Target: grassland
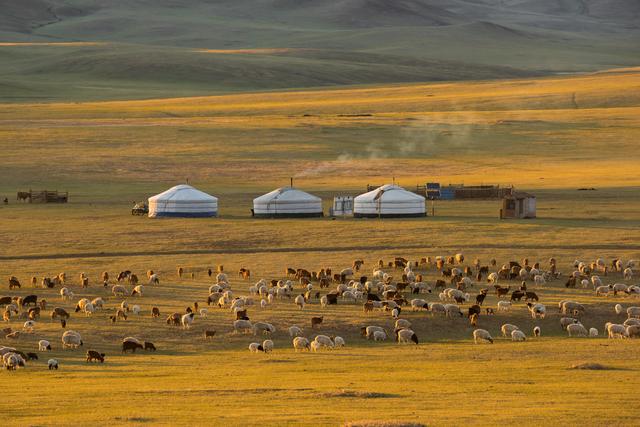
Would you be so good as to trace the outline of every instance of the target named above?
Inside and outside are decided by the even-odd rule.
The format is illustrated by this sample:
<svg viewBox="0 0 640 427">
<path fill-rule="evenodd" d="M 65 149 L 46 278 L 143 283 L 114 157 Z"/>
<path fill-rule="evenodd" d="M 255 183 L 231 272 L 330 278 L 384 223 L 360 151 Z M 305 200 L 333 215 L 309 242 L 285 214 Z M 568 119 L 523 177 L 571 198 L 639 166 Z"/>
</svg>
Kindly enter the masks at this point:
<svg viewBox="0 0 640 427">
<path fill-rule="evenodd" d="M 574 259 L 640 259 L 640 207 L 637 140 L 640 133 L 640 75 L 636 68 L 578 76 L 481 82 L 423 84 L 115 102 L 0 104 L 0 195 L 10 196 L 10 205 L 0 207 L 0 278 L 15 274 L 22 280 L 66 271 L 73 283 L 81 271 L 88 274 L 92 283 L 87 291 L 72 283 L 76 298 L 104 296 L 109 310 L 89 318 L 73 315 L 69 326 L 83 334 L 84 350 L 59 350 L 60 326 L 44 317 L 33 333 L 16 342 L 1 339 L 0 345 L 12 344 L 31 352 L 40 338 L 50 338 L 62 369 L 50 374 L 42 361 L 2 377 L 6 388 L 0 410 L 7 425 L 125 424 L 334 425 L 354 419 L 412 420 L 434 425 L 493 424 L 636 425 L 635 391 L 640 383 L 637 340 L 567 339 L 558 324 L 557 301 L 570 297 L 588 305 L 584 325 L 601 329 L 606 321 L 621 320 L 612 313 L 614 303 L 633 304 L 628 297 L 595 298 L 591 290 L 566 290 L 558 280 L 539 291 L 552 313 L 541 322 L 543 337 L 519 345 L 500 338 L 493 346 L 473 346 L 466 319 L 444 320 L 421 313 L 406 312 L 422 342 L 419 348 L 366 342 L 357 335 L 362 323 L 391 326 L 392 318 L 382 312 L 364 317 L 359 305 L 344 304 L 322 311 L 314 301 L 303 312 L 284 301 L 267 310 L 250 309 L 252 319 L 274 321 L 276 350 L 272 355 L 252 355 L 245 349 L 254 337 L 230 335 L 230 312 L 213 308 L 206 319 L 197 319 L 192 332 L 174 329 L 147 314 L 153 305 L 166 314 L 205 299 L 210 282 L 205 269 L 221 263 L 231 272 L 233 290 L 243 296 L 249 284 L 232 274 L 241 266 L 251 267 L 253 278 L 280 278 L 286 265 L 316 270 L 322 266 L 345 267 L 356 257 L 365 259 L 367 273 L 377 259 L 403 255 L 410 259 L 463 251 L 471 259 L 506 261 L 526 257 L 543 262 L 554 255 L 566 273 Z M 393 177 L 408 188 L 427 181 L 513 184 L 538 195 L 538 220 L 499 221 L 497 201 L 437 202 L 435 217 L 406 220 L 256 220 L 248 217 L 252 197 L 287 183 L 293 175 L 298 186 L 329 199 L 335 194 L 363 192 L 365 184 L 386 183 Z M 188 178 L 193 184 L 220 197 L 221 218 L 201 220 L 153 220 L 128 215 L 131 204 Z M 97 284 L 100 272 L 130 269 L 140 274 L 150 268 L 159 272 L 162 282 L 137 301 L 144 314 L 112 325 L 106 316 L 121 301 Z M 307 327 L 310 316 L 325 313 L 324 333 L 345 336 L 348 348 L 329 353 L 295 354 L 284 331 L 293 322 Z M 14 192 L 29 188 L 70 190 L 71 202 L 66 205 L 17 204 Z M 518 324 L 529 335 L 534 324 L 521 304 L 512 313 L 481 317 L 480 326 L 494 332 L 506 321 Z M 120 355 L 117 342 L 130 334 L 156 343 L 160 350 L 154 354 Z M 89 347 L 108 353 L 105 365 L 86 365 L 83 354 Z M 593 361 L 616 369 L 604 371 L 572 370 L 571 365 Z M 36 291 L 52 303 L 72 309 L 75 302 L 61 302 L 55 291 Z M 214 341 L 206 342 L 200 336 L 204 328 L 219 331 Z M 174 271 L 179 264 L 196 278 L 178 279 Z M 28 392 L 29 409 L 14 403 L 23 399 Z M 28 284 L 12 296 L 33 293 Z M 18 330 L 22 322 L 14 318 L 9 325 Z M 438 277 L 434 271 L 427 271 L 428 282 Z M 597 191 L 576 191 L 581 187 L 596 187 Z"/>
</svg>

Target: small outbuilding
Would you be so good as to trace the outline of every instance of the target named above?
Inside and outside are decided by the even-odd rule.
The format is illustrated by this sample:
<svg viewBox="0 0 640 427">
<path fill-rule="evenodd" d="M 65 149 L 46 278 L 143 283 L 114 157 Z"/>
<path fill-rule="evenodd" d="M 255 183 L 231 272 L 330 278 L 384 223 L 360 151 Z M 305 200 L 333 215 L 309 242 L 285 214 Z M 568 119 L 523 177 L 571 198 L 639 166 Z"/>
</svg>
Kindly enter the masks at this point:
<svg viewBox="0 0 640 427">
<path fill-rule="evenodd" d="M 162 193 L 149 198 L 148 201 L 149 217 L 153 218 L 162 217 L 214 217 L 218 215 L 218 199 L 189 185 L 184 184 L 175 186 Z"/>
<path fill-rule="evenodd" d="M 256 217 L 268 217 L 272 218 L 279 217 L 323 217 L 322 199 L 314 195 L 290 186 L 279 188 L 254 199 L 253 204 L 252 215 Z"/>
<path fill-rule="evenodd" d="M 426 215 L 425 197 L 415 193 L 408 191 L 401 187 L 394 184 L 387 184 L 366 193 L 359 195 L 354 200 L 354 217 L 422 217 Z"/>
<path fill-rule="evenodd" d="M 513 191 L 509 194 L 505 195 L 502 201 L 502 207 L 500 211 L 500 219 L 509 219 L 513 218 L 517 219 L 536 218 L 536 198 L 534 195 L 524 192 Z"/>
</svg>

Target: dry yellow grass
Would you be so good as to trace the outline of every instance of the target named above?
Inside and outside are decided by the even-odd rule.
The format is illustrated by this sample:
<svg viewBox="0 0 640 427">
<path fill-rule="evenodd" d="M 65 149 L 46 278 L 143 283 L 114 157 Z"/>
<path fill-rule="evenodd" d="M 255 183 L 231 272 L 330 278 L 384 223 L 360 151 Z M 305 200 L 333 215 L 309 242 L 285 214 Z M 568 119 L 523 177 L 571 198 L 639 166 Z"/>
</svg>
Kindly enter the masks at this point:
<svg viewBox="0 0 640 427">
<path fill-rule="evenodd" d="M 0 148 L 5 168 L 0 169 L 0 194 L 11 195 L 10 205 L 0 207 L 0 278 L 17 275 L 26 286 L 10 295 L 30 294 L 29 278 L 66 272 L 77 297 L 106 297 L 108 310 L 89 317 L 73 315 L 69 327 L 82 332 L 86 344 L 82 351 L 59 350 L 60 325 L 42 318 L 33 335 L 27 333 L 16 343 L 0 338 L 0 345 L 14 344 L 33 352 L 39 338 L 51 339 L 62 370 L 49 373 L 42 360 L 21 371 L 1 374 L 6 388 L 0 410 L 7 425 L 128 424 L 320 425 L 416 422 L 429 425 L 504 424 L 630 425 L 636 423 L 635 391 L 638 387 L 637 340 L 567 339 L 558 325 L 557 302 L 570 297 L 588 305 L 585 325 L 601 329 L 605 321 L 620 319 L 613 314 L 613 304 L 635 305 L 633 298 L 596 298 L 590 289 L 566 290 L 560 280 L 538 291 L 552 312 L 546 320 L 534 322 L 521 304 L 508 314 L 481 317 L 480 325 L 495 334 L 505 321 L 518 323 L 529 336 L 534 323 L 542 325 L 543 337 L 519 345 L 499 338 L 494 346 L 472 346 L 467 319 L 447 320 L 405 311 L 422 343 L 417 349 L 392 343 L 375 344 L 359 339 L 358 329 L 363 323 L 393 327 L 390 315 L 378 312 L 365 318 L 359 305 L 342 304 L 323 311 L 315 300 L 302 312 L 287 300 L 268 310 L 250 309 L 251 318 L 276 323 L 276 351 L 271 355 L 251 355 L 246 348 L 257 337 L 230 335 L 231 312 L 212 308 L 207 319 L 197 319 L 192 331 L 177 330 L 147 315 L 153 305 L 166 314 L 205 300 L 211 280 L 205 270 L 224 263 L 236 294 L 245 295 L 250 283 L 234 275 L 241 266 L 251 268 L 254 278 L 281 278 L 285 266 L 342 268 L 363 257 L 367 274 L 378 258 L 435 256 L 464 251 L 468 260 L 496 258 L 500 263 L 525 257 L 545 263 L 553 255 L 567 273 L 574 259 L 640 259 L 640 229 L 636 141 L 640 130 L 639 75 L 635 69 L 612 73 L 518 81 L 401 86 L 106 103 L 0 105 Z M 407 187 L 428 181 L 513 184 L 537 192 L 538 220 L 499 221 L 497 200 L 437 202 L 435 217 L 406 220 L 259 220 L 248 217 L 252 197 L 287 183 L 291 175 L 301 187 L 319 193 L 328 202 L 335 193 L 359 193 L 367 183 L 383 184 L 394 176 Z M 186 179 L 220 197 L 221 218 L 196 220 L 153 220 L 129 215 L 130 204 Z M 128 300 L 141 305 L 144 315 L 111 325 L 107 317 L 121 301 L 98 284 L 100 272 L 130 269 L 142 276 L 150 268 L 160 273 L 161 286 L 148 288 L 144 298 Z M 325 333 L 342 335 L 348 348 L 330 353 L 294 354 L 284 329 L 291 324 L 308 325 L 310 315 L 326 315 Z M 14 191 L 29 188 L 71 190 L 71 203 L 64 205 L 16 204 Z M 117 343 L 129 334 L 153 341 L 160 349 L 157 354 L 121 355 Z M 87 365 L 82 355 L 88 347 L 108 353 L 105 365 Z M 76 301 L 62 302 L 56 290 L 35 291 L 53 304 L 72 309 Z M 83 291 L 76 283 L 80 271 L 89 275 L 91 287 Z M 206 342 L 200 337 L 204 328 L 219 331 L 214 341 Z M 582 363 L 603 365 L 613 370 L 571 369 Z M 181 266 L 196 278 L 175 278 L 176 266 Z M 24 398 L 28 389 L 28 408 L 14 404 Z M 429 283 L 439 277 L 433 270 L 426 272 Z M 9 325 L 19 330 L 23 320 L 12 319 Z M 598 191 L 575 191 L 582 187 L 597 187 Z M 616 274 L 605 280 L 623 280 Z M 423 297 L 435 302 L 435 293 Z"/>
</svg>

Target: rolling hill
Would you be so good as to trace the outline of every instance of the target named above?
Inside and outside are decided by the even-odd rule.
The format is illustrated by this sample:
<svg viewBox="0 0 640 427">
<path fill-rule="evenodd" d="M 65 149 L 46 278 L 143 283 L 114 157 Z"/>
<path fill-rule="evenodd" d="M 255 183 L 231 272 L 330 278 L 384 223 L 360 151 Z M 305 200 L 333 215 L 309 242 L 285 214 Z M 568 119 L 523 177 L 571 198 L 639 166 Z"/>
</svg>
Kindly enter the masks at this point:
<svg viewBox="0 0 640 427">
<path fill-rule="evenodd" d="M 2 0 L 0 21 L 0 97 L 5 101 L 111 99 L 194 95 L 212 93 L 381 83 L 506 78 L 587 71 L 636 65 L 640 56 L 640 3 L 633 0 L 339 0 L 324 1 L 310 0 L 132 0 Z M 99 44 L 71 45 L 60 42 L 87 42 Z M 223 55 L 221 50 L 231 50 L 235 53 Z"/>
</svg>

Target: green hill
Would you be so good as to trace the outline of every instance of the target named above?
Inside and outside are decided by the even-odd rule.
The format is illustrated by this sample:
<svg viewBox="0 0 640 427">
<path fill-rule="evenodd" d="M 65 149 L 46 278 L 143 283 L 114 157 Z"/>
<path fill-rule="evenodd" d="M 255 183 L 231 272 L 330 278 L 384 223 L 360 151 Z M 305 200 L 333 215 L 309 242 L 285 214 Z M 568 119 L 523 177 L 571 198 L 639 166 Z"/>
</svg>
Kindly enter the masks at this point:
<svg viewBox="0 0 640 427">
<path fill-rule="evenodd" d="M 640 2 L 632 0 L 324 0 L 208 0 L 21 0 L 0 0 L 0 49 L 0 97 L 4 101 L 129 98 L 190 95 L 226 92 L 398 82 L 503 78 L 566 72 L 577 72 L 636 65 L 640 56 Z M 204 53 L 200 50 L 276 49 L 275 51 L 230 54 Z M 5 45 L 11 43 L 102 42 L 96 45 Z"/>
</svg>

